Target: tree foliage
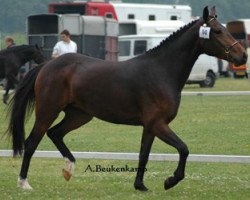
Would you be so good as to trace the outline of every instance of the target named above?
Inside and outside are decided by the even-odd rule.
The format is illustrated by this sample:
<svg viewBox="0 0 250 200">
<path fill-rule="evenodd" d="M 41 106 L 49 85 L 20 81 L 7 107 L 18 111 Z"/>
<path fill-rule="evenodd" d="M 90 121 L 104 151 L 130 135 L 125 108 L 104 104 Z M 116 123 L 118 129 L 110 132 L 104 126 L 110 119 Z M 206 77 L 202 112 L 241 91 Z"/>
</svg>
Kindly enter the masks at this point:
<svg viewBox="0 0 250 200">
<path fill-rule="evenodd" d="M 25 24 L 27 16 L 35 14 L 47 13 L 47 6 L 49 2 L 58 2 L 63 0 L 3 0 L 0 0 L 0 32 L 7 33 L 20 32 L 24 33 L 26 29 Z M 181 4 L 190 5 L 192 8 L 192 12 L 194 16 L 201 16 L 202 10 L 206 5 L 210 6 L 216 5 L 219 16 L 219 20 L 224 23 L 228 21 L 240 18 L 250 18 L 250 0 L 219 0 L 205 0 L 201 1 L 193 0 L 123 0 L 123 2 L 127 2 L 150 3 L 173 4 Z M 64 0 L 65 2 L 70 0 Z"/>
</svg>

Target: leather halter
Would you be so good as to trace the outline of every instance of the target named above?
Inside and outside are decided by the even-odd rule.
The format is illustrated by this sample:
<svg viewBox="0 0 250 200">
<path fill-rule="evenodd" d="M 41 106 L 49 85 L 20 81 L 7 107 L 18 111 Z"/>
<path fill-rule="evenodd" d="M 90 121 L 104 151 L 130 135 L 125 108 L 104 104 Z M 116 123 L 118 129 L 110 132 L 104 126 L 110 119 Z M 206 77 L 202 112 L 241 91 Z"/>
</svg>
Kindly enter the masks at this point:
<svg viewBox="0 0 250 200">
<path fill-rule="evenodd" d="M 224 51 L 227 57 L 228 58 L 232 48 L 237 44 L 240 42 L 238 41 L 236 41 L 232 44 L 228 46 L 225 46 L 218 41 L 218 42 L 222 47 L 223 49 L 224 47 Z M 216 18 L 214 15 L 207 23 L 207 24 L 216 19 Z"/>
</svg>

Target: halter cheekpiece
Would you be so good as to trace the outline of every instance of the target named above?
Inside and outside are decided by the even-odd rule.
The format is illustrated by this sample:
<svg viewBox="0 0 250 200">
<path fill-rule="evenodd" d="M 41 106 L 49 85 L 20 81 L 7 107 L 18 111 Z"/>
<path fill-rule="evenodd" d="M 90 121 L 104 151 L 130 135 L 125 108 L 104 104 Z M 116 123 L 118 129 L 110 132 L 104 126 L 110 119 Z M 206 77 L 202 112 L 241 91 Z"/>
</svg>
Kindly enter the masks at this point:
<svg viewBox="0 0 250 200">
<path fill-rule="evenodd" d="M 200 38 L 208 39 L 211 37 L 209 36 L 211 28 L 207 26 L 209 25 L 208 24 L 212 21 L 216 19 L 216 16 L 211 16 L 211 19 L 208 20 L 206 24 L 205 22 L 200 28 L 199 33 Z M 219 44 L 224 48 L 224 52 L 226 55 L 228 57 L 232 48 L 237 44 L 240 42 L 238 41 L 232 42 L 234 43 L 229 46 L 225 46 L 218 41 Z"/>
</svg>

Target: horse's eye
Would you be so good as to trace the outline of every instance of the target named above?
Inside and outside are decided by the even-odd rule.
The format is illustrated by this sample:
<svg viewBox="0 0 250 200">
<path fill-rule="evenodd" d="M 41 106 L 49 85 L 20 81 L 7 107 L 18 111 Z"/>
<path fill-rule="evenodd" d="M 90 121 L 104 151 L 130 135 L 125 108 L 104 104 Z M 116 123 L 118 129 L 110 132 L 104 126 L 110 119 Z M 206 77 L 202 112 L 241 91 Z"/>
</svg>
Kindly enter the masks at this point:
<svg viewBox="0 0 250 200">
<path fill-rule="evenodd" d="M 216 34 L 221 34 L 222 32 L 222 30 L 214 30 L 212 31 Z"/>
</svg>

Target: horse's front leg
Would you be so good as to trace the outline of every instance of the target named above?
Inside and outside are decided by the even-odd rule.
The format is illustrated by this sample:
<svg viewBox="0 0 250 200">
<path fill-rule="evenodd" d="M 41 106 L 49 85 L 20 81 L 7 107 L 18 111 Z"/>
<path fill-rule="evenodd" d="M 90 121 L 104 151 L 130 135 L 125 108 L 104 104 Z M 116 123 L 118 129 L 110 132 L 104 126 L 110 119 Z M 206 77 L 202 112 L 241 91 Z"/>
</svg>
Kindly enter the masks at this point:
<svg viewBox="0 0 250 200">
<path fill-rule="evenodd" d="M 178 166 L 174 173 L 174 175 L 166 179 L 165 182 L 164 187 L 166 190 L 174 186 L 180 181 L 183 179 L 184 179 L 185 173 L 186 160 L 188 156 L 189 152 L 187 146 L 164 122 L 161 122 L 157 123 L 154 130 L 156 132 L 154 132 L 157 137 L 166 143 L 172 146 L 178 150 L 179 154 L 179 161 Z"/>
<path fill-rule="evenodd" d="M 146 191 L 148 190 L 146 186 L 144 185 L 143 180 L 146 164 L 147 164 L 149 155 L 153 141 L 155 136 L 146 128 L 144 128 L 141 142 L 141 146 L 139 158 L 139 162 L 138 169 L 134 185 L 135 189 L 142 191 Z"/>
<path fill-rule="evenodd" d="M 18 81 L 14 75 L 10 74 L 11 75 L 7 75 L 6 80 L 7 78 L 7 82 L 4 95 L 3 96 L 3 101 L 6 105 L 9 98 L 9 91 L 11 88 L 12 86 L 13 88 L 14 84 L 18 84 Z"/>
<path fill-rule="evenodd" d="M 11 85 L 10 81 L 8 80 L 10 79 L 7 79 L 7 83 L 5 89 L 5 93 L 3 95 L 3 101 L 6 105 L 9 98 L 9 92 Z"/>
</svg>

